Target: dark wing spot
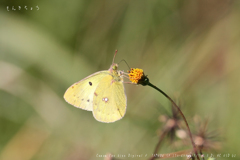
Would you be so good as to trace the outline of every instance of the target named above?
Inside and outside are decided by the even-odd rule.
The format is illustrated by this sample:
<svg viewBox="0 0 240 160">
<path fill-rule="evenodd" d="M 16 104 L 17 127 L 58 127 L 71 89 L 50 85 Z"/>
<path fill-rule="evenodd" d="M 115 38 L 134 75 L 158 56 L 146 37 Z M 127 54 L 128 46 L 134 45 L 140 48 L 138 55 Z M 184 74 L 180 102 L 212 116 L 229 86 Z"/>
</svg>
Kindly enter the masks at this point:
<svg viewBox="0 0 240 160">
<path fill-rule="evenodd" d="M 98 95 L 95 91 L 94 94 L 95 96 L 99 96 Z"/>
<path fill-rule="evenodd" d="M 88 98 L 87 102 L 91 101 L 89 100 Z"/>
<path fill-rule="evenodd" d="M 92 86 L 92 82 L 89 82 L 89 85 Z"/>
</svg>

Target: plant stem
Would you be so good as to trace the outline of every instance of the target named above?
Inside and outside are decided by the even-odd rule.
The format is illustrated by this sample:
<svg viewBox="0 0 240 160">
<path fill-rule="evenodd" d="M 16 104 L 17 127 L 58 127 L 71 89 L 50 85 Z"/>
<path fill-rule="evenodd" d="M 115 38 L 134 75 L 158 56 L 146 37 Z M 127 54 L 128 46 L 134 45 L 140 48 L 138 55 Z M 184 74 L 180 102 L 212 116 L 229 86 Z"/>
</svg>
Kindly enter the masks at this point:
<svg viewBox="0 0 240 160">
<path fill-rule="evenodd" d="M 194 142 L 192 136 L 189 126 L 185 117 L 181 110 L 176 104 L 167 94 L 157 87 L 149 82 L 148 81 L 147 85 L 157 90 L 161 93 L 172 102 L 173 105 L 177 108 L 181 115 L 184 120 L 185 123 L 187 127 L 190 138 L 193 148 L 198 160 L 200 160 L 198 156 L 198 153 Z"/>
</svg>

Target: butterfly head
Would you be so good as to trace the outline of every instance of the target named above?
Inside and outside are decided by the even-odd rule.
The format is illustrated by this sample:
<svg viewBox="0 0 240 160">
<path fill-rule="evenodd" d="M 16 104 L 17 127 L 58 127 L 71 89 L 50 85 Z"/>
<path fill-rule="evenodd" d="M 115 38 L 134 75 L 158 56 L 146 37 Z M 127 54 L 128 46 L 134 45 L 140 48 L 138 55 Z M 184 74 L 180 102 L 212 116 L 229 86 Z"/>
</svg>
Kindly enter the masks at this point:
<svg viewBox="0 0 240 160">
<path fill-rule="evenodd" d="M 113 63 L 110 67 L 109 70 L 111 73 L 117 73 L 118 69 L 118 64 Z"/>
<path fill-rule="evenodd" d="M 111 66 L 111 69 L 115 71 L 118 69 L 118 64 L 113 63 Z"/>
<path fill-rule="evenodd" d="M 111 76 L 112 74 L 113 80 L 114 81 L 119 81 L 117 82 L 123 81 L 123 71 L 118 70 L 118 64 L 113 63 L 110 68 L 109 70 L 110 74 Z"/>
</svg>

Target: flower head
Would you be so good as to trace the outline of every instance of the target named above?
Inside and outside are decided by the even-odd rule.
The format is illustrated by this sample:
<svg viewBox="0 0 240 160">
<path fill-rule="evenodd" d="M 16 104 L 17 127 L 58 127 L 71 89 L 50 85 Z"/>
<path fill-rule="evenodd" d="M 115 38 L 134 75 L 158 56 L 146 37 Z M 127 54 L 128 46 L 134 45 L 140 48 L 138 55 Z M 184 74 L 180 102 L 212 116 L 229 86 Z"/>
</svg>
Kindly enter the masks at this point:
<svg viewBox="0 0 240 160">
<path fill-rule="evenodd" d="M 217 150 L 221 149 L 221 144 L 220 142 L 221 138 L 219 136 L 220 134 L 218 130 L 214 130 L 210 132 L 208 126 L 208 120 L 203 121 L 199 116 L 195 116 L 194 119 L 195 122 L 198 129 L 195 132 L 197 133 L 193 134 L 193 135 L 196 146 L 197 147 L 201 150 L 205 149 L 204 150 L 206 151 Z"/>
<path fill-rule="evenodd" d="M 136 84 L 137 84 L 140 79 L 141 79 L 144 74 L 142 69 L 135 68 L 131 68 L 131 71 L 128 71 L 129 74 L 128 74 L 130 81 Z"/>
<path fill-rule="evenodd" d="M 143 70 L 138 68 L 131 68 L 131 71 L 128 71 L 129 80 L 133 83 L 138 84 L 147 85 L 149 81 L 147 77 L 146 75 L 145 77 Z"/>
</svg>

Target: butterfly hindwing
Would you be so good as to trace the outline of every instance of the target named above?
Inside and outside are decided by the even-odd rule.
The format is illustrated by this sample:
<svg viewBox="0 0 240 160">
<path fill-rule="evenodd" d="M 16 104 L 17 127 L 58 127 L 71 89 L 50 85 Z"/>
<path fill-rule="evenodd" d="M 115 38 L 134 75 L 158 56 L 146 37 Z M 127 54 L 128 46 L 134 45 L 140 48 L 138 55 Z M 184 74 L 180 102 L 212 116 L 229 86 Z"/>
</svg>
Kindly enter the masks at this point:
<svg viewBox="0 0 240 160">
<path fill-rule="evenodd" d="M 103 78 L 109 75 L 109 72 L 107 71 L 99 71 L 101 72 L 97 72 L 87 77 L 80 81 L 73 84 L 73 85 L 68 88 L 64 95 L 64 99 L 70 104 L 74 106 L 85 110 L 92 111 L 93 109 L 93 96 L 96 89 L 99 84 Z"/>
<path fill-rule="evenodd" d="M 124 86 L 122 81 L 115 81 L 112 75 L 107 75 L 100 81 L 94 93 L 93 102 L 93 114 L 96 120 L 109 123 L 110 122 L 114 122 L 122 118 L 125 114 L 127 101 L 125 93 Z"/>
</svg>

